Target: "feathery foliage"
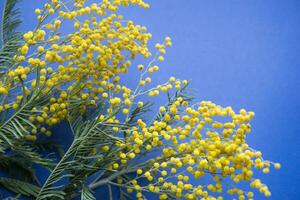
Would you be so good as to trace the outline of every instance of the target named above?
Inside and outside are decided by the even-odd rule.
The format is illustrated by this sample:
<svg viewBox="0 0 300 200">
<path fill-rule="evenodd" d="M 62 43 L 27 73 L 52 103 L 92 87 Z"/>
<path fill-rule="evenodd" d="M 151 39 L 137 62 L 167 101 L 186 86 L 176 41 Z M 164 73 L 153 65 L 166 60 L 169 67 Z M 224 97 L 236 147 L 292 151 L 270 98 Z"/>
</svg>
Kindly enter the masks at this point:
<svg viewBox="0 0 300 200">
<path fill-rule="evenodd" d="M 18 8 L 16 8 L 17 3 L 21 1 L 19 0 L 6 0 L 2 17 L 1 39 L 2 43 L 0 44 L 5 44 L 9 41 L 10 41 L 12 37 L 19 33 L 16 31 L 17 27 L 23 22 L 20 19 L 20 9 Z"/>
<path fill-rule="evenodd" d="M 5 0 L 4 10 L 3 11 L 1 28 L 0 37 L 0 77 L 15 63 L 13 58 L 16 54 L 17 50 L 20 46 L 21 42 L 21 36 L 20 32 L 17 31 L 18 26 L 21 24 L 20 13 L 20 9 L 16 8 L 17 4 L 20 0 Z"/>
<path fill-rule="evenodd" d="M 24 195 L 25 196 L 31 196 L 35 197 L 38 193 L 40 189 L 40 188 L 27 182 L 19 181 L 21 180 L 12 179 L 8 178 L 0 177 L 0 184 L 4 187 L 15 193 Z"/>
</svg>

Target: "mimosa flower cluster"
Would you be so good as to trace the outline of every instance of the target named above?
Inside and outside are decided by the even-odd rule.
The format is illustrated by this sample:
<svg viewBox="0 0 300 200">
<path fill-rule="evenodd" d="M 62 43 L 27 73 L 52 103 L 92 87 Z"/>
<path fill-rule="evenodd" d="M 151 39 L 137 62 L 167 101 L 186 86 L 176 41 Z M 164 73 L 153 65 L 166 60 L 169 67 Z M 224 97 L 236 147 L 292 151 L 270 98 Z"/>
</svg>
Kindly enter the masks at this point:
<svg viewBox="0 0 300 200">
<path fill-rule="evenodd" d="M 261 152 L 253 149 L 247 144 L 246 137 L 251 131 L 251 121 L 255 114 L 244 109 L 235 112 L 231 107 L 223 107 L 209 101 L 195 102 L 183 94 L 188 86 L 188 80 L 181 80 L 172 76 L 164 83 L 155 86 L 151 83 L 164 59 L 168 47 L 172 46 L 171 37 L 166 37 L 163 42 L 155 45 L 156 52 L 152 54 L 148 48 L 148 42 L 152 35 L 148 32 L 145 26 L 138 25 L 118 14 L 119 7 L 124 6 L 135 5 L 148 9 L 149 5 L 141 0 L 104 0 L 91 3 L 85 0 L 70 0 L 66 1 L 52 0 L 46 3 L 43 8 L 36 8 L 37 22 L 35 29 L 23 35 L 24 42 L 18 50 L 13 67 L 6 72 L 6 76 L 0 80 L 0 115 L 10 117 L 25 108 L 30 110 L 31 114 L 25 117 L 31 126 L 25 126 L 14 136 L 33 145 L 44 134 L 51 137 L 53 127 L 63 122 L 69 121 L 75 108 L 81 116 L 88 117 L 90 110 L 101 110 L 93 118 L 96 122 L 110 127 L 111 131 L 107 137 L 116 139 L 113 146 L 105 143 L 95 146 L 88 156 L 98 156 L 95 166 L 103 171 L 105 182 L 100 177 L 88 188 L 93 190 L 97 187 L 106 186 L 120 188 L 121 194 L 133 195 L 138 199 L 146 199 L 147 193 L 156 193 L 160 199 L 226 199 L 223 194 L 235 195 L 241 200 L 255 198 L 250 188 L 255 188 L 266 196 L 272 195 L 268 187 L 254 176 L 258 169 L 268 174 L 272 167 L 279 169 L 281 165 L 264 159 Z M 169 100 L 165 105 L 161 105 L 154 116 L 153 120 L 146 120 L 137 114 L 144 111 L 148 104 L 143 99 L 154 98 L 162 93 L 168 94 Z M 130 88 L 124 83 L 130 74 L 130 70 L 136 70 L 140 72 L 136 88 Z M 137 56 L 143 57 L 147 62 L 141 64 L 134 61 Z M 245 190 L 239 186 L 239 182 L 248 182 L 249 189 Z M 110 155 L 108 160 L 103 160 L 106 155 Z M 29 102 L 35 102 L 33 106 L 28 106 Z M 4 123 L 0 128 L 8 129 Z M 158 157 L 153 152 L 161 152 Z"/>
</svg>

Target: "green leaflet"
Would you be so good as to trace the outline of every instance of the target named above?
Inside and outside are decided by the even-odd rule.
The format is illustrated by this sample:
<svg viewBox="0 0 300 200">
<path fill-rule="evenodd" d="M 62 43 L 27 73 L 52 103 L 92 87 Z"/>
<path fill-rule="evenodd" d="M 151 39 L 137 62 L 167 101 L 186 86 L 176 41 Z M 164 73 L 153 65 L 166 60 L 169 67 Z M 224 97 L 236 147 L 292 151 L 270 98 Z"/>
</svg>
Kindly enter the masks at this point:
<svg viewBox="0 0 300 200">
<path fill-rule="evenodd" d="M 0 177 L 0 184 L 4 187 L 10 190 L 11 191 L 15 192 L 17 194 L 21 194 L 25 196 L 33 196 L 33 197 L 37 196 L 38 192 L 39 192 L 40 188 L 36 186 L 29 183 L 14 179 L 2 177 Z"/>
<path fill-rule="evenodd" d="M 16 8 L 17 3 L 21 0 L 7 0 L 5 1 L 4 10 L 2 16 L 1 32 L 0 39 L 0 77 L 4 75 L 7 70 L 13 66 L 14 62 L 13 58 L 21 44 L 21 33 L 17 32 L 16 30 L 18 27 L 22 22 L 20 18 L 20 9 Z"/>
</svg>

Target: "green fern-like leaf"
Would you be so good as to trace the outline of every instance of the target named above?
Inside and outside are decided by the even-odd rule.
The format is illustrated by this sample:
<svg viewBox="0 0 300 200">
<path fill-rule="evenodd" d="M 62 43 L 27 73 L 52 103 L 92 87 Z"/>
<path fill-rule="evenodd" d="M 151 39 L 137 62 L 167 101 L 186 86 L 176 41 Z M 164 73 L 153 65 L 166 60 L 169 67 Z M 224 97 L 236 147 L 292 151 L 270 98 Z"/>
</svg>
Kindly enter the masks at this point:
<svg viewBox="0 0 300 200">
<path fill-rule="evenodd" d="M 0 139 L 5 142 L 11 146 L 12 146 L 16 139 L 20 139 L 24 137 L 26 134 L 30 134 L 26 128 L 27 127 L 37 128 L 28 120 L 28 116 L 32 114 L 34 114 L 32 110 L 34 106 L 33 101 L 33 97 L 32 99 L 28 101 L 23 105 L 14 113 L 8 118 L 3 113 L 0 117 L 4 118 L 0 121 L 3 121 L 3 123 L 0 123 Z"/>
<path fill-rule="evenodd" d="M 20 107 L 13 113 L 9 115 L 3 112 L 0 115 L 0 142 L 1 140 L 0 146 L 2 150 L 2 154 L 9 151 L 11 155 L 17 156 L 21 159 L 29 163 L 35 163 L 50 169 L 52 168 L 52 161 L 43 157 L 39 152 L 38 154 L 37 148 L 33 146 L 29 143 L 25 141 L 24 137 L 29 133 L 28 128 L 37 128 L 34 124 L 27 119 L 31 115 L 35 115 L 40 111 L 34 111 L 31 109 L 35 106 L 41 105 L 44 99 L 50 97 L 46 96 L 37 98 L 36 96 L 32 95 L 25 101 L 20 103 Z"/>
<path fill-rule="evenodd" d="M 4 187 L 13 192 L 17 194 L 21 194 L 25 196 L 34 197 L 36 197 L 40 189 L 40 188 L 32 184 L 22 181 L 15 179 L 8 178 L 2 177 L 0 177 L 0 184 Z"/>
<path fill-rule="evenodd" d="M 19 33 L 17 31 L 16 33 L 16 28 L 20 25 L 22 21 L 20 19 L 20 9 L 16 8 L 17 3 L 21 1 L 19 0 L 6 0 L 2 17 L 2 23 L 1 36 L 2 46 L 8 42 L 11 38 L 17 34 Z"/>
<path fill-rule="evenodd" d="M 43 185 L 37 197 L 37 200 L 44 199 L 48 197 L 53 197 L 57 199 L 64 199 L 66 194 L 65 186 L 61 182 L 63 179 L 68 178 L 70 179 L 70 183 L 76 183 L 68 185 L 75 185 L 80 182 L 84 181 L 88 177 L 85 175 L 89 175 L 93 172 L 97 171 L 96 162 L 97 158 L 90 155 L 94 148 L 100 145 L 104 144 L 108 144 L 113 145 L 116 141 L 122 139 L 112 136 L 111 131 L 111 125 L 106 125 L 96 120 L 90 120 L 88 121 L 81 121 L 77 122 L 75 127 L 71 122 L 72 131 L 74 131 L 73 135 L 75 136 L 73 142 L 65 154 L 52 171 Z"/>
<path fill-rule="evenodd" d="M 35 163 L 45 167 L 49 169 L 51 169 L 53 168 L 53 164 L 51 159 L 44 158 L 41 154 L 37 152 L 35 148 L 25 143 L 21 144 L 18 144 L 13 147 L 12 148 L 13 151 L 17 153 L 15 154 L 33 163 Z"/>
<path fill-rule="evenodd" d="M 16 54 L 18 49 L 22 43 L 21 39 L 22 34 L 16 30 L 21 23 L 22 22 L 20 18 L 20 9 L 16 8 L 17 3 L 21 1 L 19 0 L 7 0 L 5 1 L 4 10 L 2 16 L 1 32 L 0 39 L 0 77 L 10 68 L 12 67 L 14 63 L 14 59 L 13 59 Z"/>
<path fill-rule="evenodd" d="M 0 154 L 0 169 L 2 172 L 6 172 L 10 177 L 24 181 L 30 181 L 28 182 L 36 181 L 38 184 L 34 170 L 31 167 L 31 162 L 21 158 L 20 156 L 12 155 L 8 155 Z"/>
</svg>

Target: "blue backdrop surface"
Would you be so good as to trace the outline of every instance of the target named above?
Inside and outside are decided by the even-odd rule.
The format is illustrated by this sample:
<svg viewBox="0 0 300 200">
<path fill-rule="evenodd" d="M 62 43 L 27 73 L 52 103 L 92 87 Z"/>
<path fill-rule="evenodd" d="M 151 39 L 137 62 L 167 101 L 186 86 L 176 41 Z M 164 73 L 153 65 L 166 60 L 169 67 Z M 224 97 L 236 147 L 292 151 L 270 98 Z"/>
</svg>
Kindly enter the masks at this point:
<svg viewBox="0 0 300 200">
<path fill-rule="evenodd" d="M 298 168 L 300 166 L 299 151 L 300 141 L 299 137 L 300 127 L 300 0 L 295 0 L 160 0 L 148 1 L 152 7 L 147 10 L 136 8 L 122 11 L 127 19 L 131 19 L 137 23 L 146 25 L 153 36 L 152 43 L 164 40 L 164 36 L 172 36 L 174 46 L 167 53 L 166 60 L 161 66 L 160 76 L 155 79 L 159 82 L 163 82 L 171 75 L 192 81 L 190 86 L 197 91 L 196 100 L 210 100 L 225 106 L 231 105 L 236 109 L 245 108 L 256 113 L 253 123 L 253 130 L 248 139 L 250 145 L 262 151 L 267 159 L 277 161 L 282 164 L 282 169 L 278 171 L 273 170 L 267 175 L 261 174 L 257 175 L 269 186 L 272 193 L 271 199 L 278 200 L 295 200 L 300 199 L 300 191 L 298 185 L 300 181 L 300 172 Z M 21 27 L 22 31 L 30 30 L 36 22 L 33 12 L 36 7 L 40 7 L 44 1 L 28 0 L 23 0 L 20 5 L 24 22 Z M 260 194 L 256 199 L 265 199 Z M 2 3 L 0 9 L 4 9 Z"/>
</svg>

